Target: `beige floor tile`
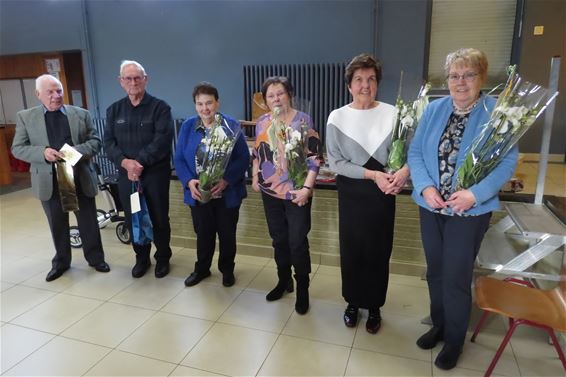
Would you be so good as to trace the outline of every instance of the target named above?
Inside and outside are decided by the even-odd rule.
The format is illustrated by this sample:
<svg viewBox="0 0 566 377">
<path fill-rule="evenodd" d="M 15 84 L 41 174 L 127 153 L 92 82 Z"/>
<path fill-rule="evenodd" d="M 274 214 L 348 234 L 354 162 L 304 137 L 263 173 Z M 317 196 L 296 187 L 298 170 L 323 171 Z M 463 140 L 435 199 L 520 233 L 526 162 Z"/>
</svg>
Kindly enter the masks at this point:
<svg viewBox="0 0 566 377">
<path fill-rule="evenodd" d="M 256 276 L 250 283 L 247 287 L 246 290 L 263 293 L 265 295 L 275 287 L 278 281 L 277 272 L 276 268 L 265 266 Z M 295 297 L 295 292 L 291 293 L 286 293 L 285 297 Z M 292 283 L 295 285 L 295 282 Z"/>
<path fill-rule="evenodd" d="M 103 304 L 66 330 L 61 335 L 67 337 L 103 346 L 114 348 L 127 337 L 152 316 L 156 313 L 150 310 L 108 302 Z"/>
<path fill-rule="evenodd" d="M 502 339 L 502 335 L 493 333 L 487 329 L 479 334 L 474 343 L 470 342 L 471 332 L 468 332 L 463 351 L 458 361 L 457 367 L 469 369 L 485 372 L 497 350 Z M 507 347 L 500 359 L 493 373 L 505 376 L 520 376 L 519 369 L 511 347 Z M 441 350 L 441 346 L 437 346 L 433 351 L 433 361 Z"/>
<path fill-rule="evenodd" d="M 168 376 L 174 369 L 176 365 L 116 350 L 110 353 L 85 374 L 85 376 Z"/>
<path fill-rule="evenodd" d="M 261 257 L 246 255 L 237 254 L 235 260 L 236 266 L 240 263 L 251 264 L 259 266 L 264 266 L 269 262 L 271 258 Z"/>
<path fill-rule="evenodd" d="M 184 289 L 163 308 L 161 311 L 214 321 L 216 321 L 222 314 L 232 303 L 241 292 L 241 290 L 235 287 L 227 288 L 226 287 L 203 283 L 192 287 L 188 287 Z"/>
<path fill-rule="evenodd" d="M 40 273 L 47 274 L 51 267 L 50 263 L 41 260 L 25 257 L 13 261 L 9 263 L 2 263 L 1 272 L 2 280 L 7 282 L 16 283 L 20 283 Z"/>
<path fill-rule="evenodd" d="M 181 363 L 183 365 L 216 373 L 237 376 L 244 376 L 255 375 L 260 368 L 277 338 L 276 334 L 240 327 L 217 323 L 211 329 Z"/>
<path fill-rule="evenodd" d="M 236 282 L 234 286 L 238 288 L 246 288 L 250 283 L 259 273 L 263 268 L 262 266 L 256 264 L 240 263 L 236 263 L 234 273 L 236 278 Z M 218 277 L 214 280 L 221 284 L 222 278 L 221 273 L 218 273 Z"/>
<path fill-rule="evenodd" d="M 8 289 L 14 286 L 15 284 L 13 283 L 1 281 L 0 284 L 0 292 L 3 292 Z"/>
<path fill-rule="evenodd" d="M 282 330 L 294 309 L 294 300 L 286 298 L 271 302 L 266 302 L 264 294 L 260 293 L 244 291 L 223 314 L 218 320 L 219 322 L 278 333 Z"/>
<path fill-rule="evenodd" d="M 68 270 L 59 278 L 48 283 L 45 279 L 47 272 L 42 272 L 20 283 L 21 285 L 38 288 L 49 290 L 56 292 L 62 292 L 88 277 L 91 272 L 89 268 L 73 266 Z"/>
<path fill-rule="evenodd" d="M 383 312 L 386 312 L 419 317 L 423 317 L 429 315 L 430 304 L 428 292 L 428 288 L 422 287 L 422 288 L 404 285 L 390 282 L 388 287 L 387 298 L 385 304 L 382 309 Z"/>
<path fill-rule="evenodd" d="M 353 349 L 351 353 L 345 375 L 349 376 L 432 376 L 431 363 L 423 361 L 381 354 L 368 351 Z"/>
<path fill-rule="evenodd" d="M 92 268 L 87 271 L 87 275 L 81 280 L 76 282 L 70 287 L 64 291 L 64 293 L 102 300 L 107 300 L 115 295 L 130 285 L 134 283 L 134 281 L 128 269 L 114 265 L 109 273 L 103 273 L 97 272 Z"/>
<path fill-rule="evenodd" d="M 60 337 L 57 337 L 42 347 L 8 371 L 5 375 L 16 376 L 79 376 L 85 373 L 100 360 L 111 350 L 107 348 Z"/>
<path fill-rule="evenodd" d="M 507 347 L 511 346 L 518 362 L 520 371 L 522 376 L 566 376 L 566 372 L 561 363 L 555 348 L 550 344 L 548 335 L 544 330 L 526 326 L 521 326 L 516 330 L 511 339 L 510 343 Z M 503 334 L 500 339 L 503 340 Z"/>
<path fill-rule="evenodd" d="M 198 369 L 186 367 L 180 365 L 169 375 L 173 377 L 189 376 L 193 376 L 198 377 L 203 376 L 221 376 L 223 375 L 213 373 Z"/>
<path fill-rule="evenodd" d="M 55 295 L 54 292 L 41 289 L 27 287 L 19 285 L 16 285 L 4 291 L 0 294 L 1 303 L 0 308 L 1 312 L 0 316 L 3 321 L 8 322 L 27 311 Z"/>
<path fill-rule="evenodd" d="M 427 282 L 419 277 L 417 276 L 412 276 L 396 274 L 389 274 L 389 282 L 395 284 L 412 286 L 413 287 L 425 288 L 428 289 Z"/>
<path fill-rule="evenodd" d="M 123 304 L 141 307 L 153 310 L 158 310 L 164 306 L 184 288 L 184 284 L 177 279 L 166 277 L 158 279 L 153 276 L 153 271 L 149 271 L 144 277 L 135 280 L 135 284 L 132 284 L 111 299 L 110 301 Z"/>
<path fill-rule="evenodd" d="M 416 344 L 418 337 L 429 330 L 429 326 L 421 324 L 419 318 L 384 312 L 382 314 L 383 321 L 380 329 L 377 334 L 371 334 L 366 331 L 365 326 L 365 322 L 367 319 L 367 312 L 364 311 L 364 315 L 360 321 L 354 342 L 354 347 L 360 349 L 367 350 L 389 355 L 410 358 L 424 361 L 431 362 L 431 350 L 421 350 Z"/>
<path fill-rule="evenodd" d="M 433 377 L 438 377 L 436 376 L 445 377 L 479 377 L 484 376 L 484 372 L 468 369 L 457 367 L 450 370 L 444 370 L 434 367 L 433 366 L 432 371 Z M 502 377 L 502 376 L 494 373 L 490 376 L 495 377 Z"/>
<path fill-rule="evenodd" d="M 118 347 L 121 350 L 152 358 L 175 363 L 179 363 L 202 337 L 210 328 L 213 324 L 213 322 L 171 314 L 163 313 L 158 313 L 148 321 L 141 326 Z"/>
<path fill-rule="evenodd" d="M 51 333 L 58 334 L 60 333 L 102 304 L 102 302 L 97 300 L 62 294 L 58 294 L 18 317 L 11 322 L 15 324 Z"/>
<path fill-rule="evenodd" d="M 332 376 L 343 375 L 351 348 L 282 335 L 278 339 L 259 372 L 257 376 Z"/>
<path fill-rule="evenodd" d="M 345 326 L 343 320 L 344 307 L 340 305 L 318 300 L 310 300 L 310 308 L 306 315 L 300 315 L 294 312 L 283 330 L 282 334 L 318 341 L 351 347 L 352 346 L 356 330 Z"/>
<path fill-rule="evenodd" d="M 317 271 L 317 274 L 331 275 L 334 276 L 341 276 L 341 271 L 340 267 L 332 266 L 320 265 L 320 266 Z"/>
<path fill-rule="evenodd" d="M 312 279 L 309 289 L 309 296 L 315 299 L 331 302 L 344 305 L 345 307 L 345 302 L 342 296 L 341 291 L 341 277 L 338 275 L 331 275 L 319 274 L 317 273 Z"/>
<path fill-rule="evenodd" d="M 54 337 L 53 335 L 9 324 L 7 324 L 0 328 L 1 348 L 1 369 L 0 373 L 3 373 L 12 367 L 39 348 L 45 344 Z"/>
</svg>

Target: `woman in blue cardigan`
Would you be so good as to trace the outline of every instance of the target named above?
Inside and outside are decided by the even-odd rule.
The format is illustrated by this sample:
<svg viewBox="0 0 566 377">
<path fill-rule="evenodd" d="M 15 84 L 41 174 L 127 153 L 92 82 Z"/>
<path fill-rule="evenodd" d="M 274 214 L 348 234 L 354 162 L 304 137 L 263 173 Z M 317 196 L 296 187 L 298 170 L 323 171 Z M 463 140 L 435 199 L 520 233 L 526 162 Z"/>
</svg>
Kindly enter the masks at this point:
<svg viewBox="0 0 566 377">
<path fill-rule="evenodd" d="M 461 49 L 447 55 L 445 68 L 450 96 L 434 101 L 426 108 L 408 153 L 408 160 L 414 187 L 413 198 L 420 208 L 421 233 L 427 264 L 427 280 L 431 303 L 432 329 L 417 339 L 417 345 L 423 349 L 433 349 L 440 340 L 445 342 L 434 364 L 441 369 L 451 369 L 455 367 L 463 346 L 469 321 L 471 306 L 471 286 L 473 275 L 474 262 L 490 220 L 491 212 L 499 208 L 498 191 L 512 177 L 517 160 L 518 152 L 516 148 L 512 149 L 488 176 L 468 189 L 456 190 L 457 173 L 474 138 L 478 135 L 489 118 L 495 104 L 495 100 L 482 94 L 480 90 L 486 78 L 488 63 L 484 53 L 475 49 Z"/>
<path fill-rule="evenodd" d="M 187 119 L 182 125 L 178 139 L 174 162 L 177 175 L 184 189 L 184 202 L 190 206 L 194 229 L 197 236 L 197 259 L 194 270 L 185 281 L 185 286 L 194 286 L 203 279 L 211 275 L 210 269 L 215 248 L 216 234 L 218 234 L 220 254 L 217 266 L 223 275 L 222 284 L 227 287 L 234 285 L 235 281 L 234 271 L 236 250 L 236 232 L 241 202 L 247 195 L 245 184 L 245 173 L 249 165 L 250 157 L 248 148 L 242 132 L 238 136 L 222 180 L 211 189 L 213 199 L 206 203 L 202 203 L 199 188 L 199 173 L 202 169 L 202 154 L 196 154 L 202 145 L 203 138 L 215 123 L 215 117 L 220 104 L 217 89 L 209 83 L 203 82 L 195 87 L 192 94 L 198 116 Z M 218 113 L 226 122 L 231 130 L 235 132 L 241 130 L 239 122 L 223 114 Z"/>
</svg>

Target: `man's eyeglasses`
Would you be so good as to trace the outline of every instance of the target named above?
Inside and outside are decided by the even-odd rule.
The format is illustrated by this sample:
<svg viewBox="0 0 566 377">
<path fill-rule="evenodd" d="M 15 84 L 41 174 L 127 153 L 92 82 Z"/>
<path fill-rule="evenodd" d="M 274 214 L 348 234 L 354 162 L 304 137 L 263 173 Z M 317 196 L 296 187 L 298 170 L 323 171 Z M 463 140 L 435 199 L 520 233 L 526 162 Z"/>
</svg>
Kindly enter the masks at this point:
<svg viewBox="0 0 566 377">
<path fill-rule="evenodd" d="M 129 83 L 134 82 L 139 82 L 146 78 L 144 77 L 146 76 L 136 76 L 132 77 L 121 77 L 121 81 L 122 80 Z"/>
<path fill-rule="evenodd" d="M 449 74 L 447 77 L 448 81 L 453 82 L 457 82 L 463 79 L 467 82 L 471 82 L 475 80 L 475 78 L 480 74 L 473 72 L 468 72 L 461 75 L 455 74 Z"/>
</svg>

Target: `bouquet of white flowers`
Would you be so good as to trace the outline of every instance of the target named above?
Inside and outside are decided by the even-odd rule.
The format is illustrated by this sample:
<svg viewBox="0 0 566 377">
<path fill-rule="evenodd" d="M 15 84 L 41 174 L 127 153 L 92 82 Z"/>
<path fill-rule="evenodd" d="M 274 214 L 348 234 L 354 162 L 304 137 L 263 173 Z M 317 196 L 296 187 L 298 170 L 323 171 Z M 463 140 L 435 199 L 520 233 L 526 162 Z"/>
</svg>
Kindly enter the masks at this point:
<svg viewBox="0 0 566 377">
<path fill-rule="evenodd" d="M 551 93 L 548 89 L 524 80 L 516 73 L 516 66 L 511 66 L 508 80 L 497 102 L 489 120 L 481 132 L 474 140 L 467 152 L 464 162 L 459 168 L 457 174 L 457 190 L 466 189 L 479 182 L 491 172 L 525 133 L 553 99 L 557 96 L 558 92 Z"/>
<path fill-rule="evenodd" d="M 307 131 L 307 125 L 302 121 L 300 131 L 294 129 L 288 126 L 285 131 L 286 138 L 285 143 L 285 155 L 288 166 L 288 178 L 293 181 L 294 188 L 301 188 L 304 184 L 307 174 L 307 167 L 305 147 L 305 143 Z"/>
<path fill-rule="evenodd" d="M 402 168 L 406 162 L 407 156 L 407 143 L 409 135 L 414 132 L 423 113 L 425 108 L 429 103 L 427 94 L 430 88 L 430 83 L 425 83 L 421 88 L 415 101 L 411 103 L 403 101 L 400 94 L 396 101 L 395 108 L 396 112 L 394 120 L 394 126 L 392 134 L 392 141 L 386 169 L 388 173 L 393 173 Z"/>
<path fill-rule="evenodd" d="M 215 122 L 208 133 L 202 141 L 205 147 L 204 153 L 205 153 L 202 165 L 202 169 L 199 173 L 199 190 L 201 194 L 201 203 L 207 203 L 211 198 L 210 190 L 222 179 L 227 165 L 230 159 L 232 151 L 241 130 L 233 131 L 229 126 L 227 122 L 220 114 L 215 114 Z"/>
</svg>

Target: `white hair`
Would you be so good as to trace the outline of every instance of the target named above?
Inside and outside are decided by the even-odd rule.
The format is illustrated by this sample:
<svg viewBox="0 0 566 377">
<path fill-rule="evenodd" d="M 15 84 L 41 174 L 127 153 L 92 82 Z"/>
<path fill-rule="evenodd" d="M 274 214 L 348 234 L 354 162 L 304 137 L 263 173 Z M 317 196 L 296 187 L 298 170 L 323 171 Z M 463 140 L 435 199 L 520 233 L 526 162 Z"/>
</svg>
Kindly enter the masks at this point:
<svg viewBox="0 0 566 377">
<path fill-rule="evenodd" d="M 54 76 L 49 74 L 43 74 L 36 78 L 35 83 L 35 87 L 36 91 L 40 91 L 43 83 L 47 81 L 52 81 L 56 82 L 59 86 L 63 87 L 63 86 L 60 80 Z"/>
<path fill-rule="evenodd" d="M 145 70 L 141 64 L 135 61 L 131 60 L 124 60 L 121 62 L 120 69 L 120 76 L 122 75 L 123 71 L 126 66 L 133 65 L 137 67 L 142 73 L 145 77 L 146 75 L 146 74 Z"/>
</svg>

